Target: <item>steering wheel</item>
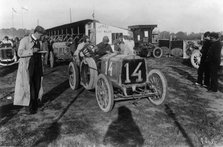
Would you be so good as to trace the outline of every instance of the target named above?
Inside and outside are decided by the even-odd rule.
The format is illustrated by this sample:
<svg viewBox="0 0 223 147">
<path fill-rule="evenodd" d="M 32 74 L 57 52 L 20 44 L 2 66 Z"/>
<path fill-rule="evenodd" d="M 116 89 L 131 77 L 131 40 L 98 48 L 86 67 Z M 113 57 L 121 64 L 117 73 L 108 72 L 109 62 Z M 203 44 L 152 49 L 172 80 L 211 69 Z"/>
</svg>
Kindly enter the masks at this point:
<svg viewBox="0 0 223 147">
<path fill-rule="evenodd" d="M 84 45 L 84 47 L 80 50 L 79 55 L 79 59 L 82 59 L 84 57 L 90 57 L 94 56 L 93 48 L 96 46 L 92 44 L 88 44 Z M 81 56 L 82 55 L 84 56 Z"/>
</svg>

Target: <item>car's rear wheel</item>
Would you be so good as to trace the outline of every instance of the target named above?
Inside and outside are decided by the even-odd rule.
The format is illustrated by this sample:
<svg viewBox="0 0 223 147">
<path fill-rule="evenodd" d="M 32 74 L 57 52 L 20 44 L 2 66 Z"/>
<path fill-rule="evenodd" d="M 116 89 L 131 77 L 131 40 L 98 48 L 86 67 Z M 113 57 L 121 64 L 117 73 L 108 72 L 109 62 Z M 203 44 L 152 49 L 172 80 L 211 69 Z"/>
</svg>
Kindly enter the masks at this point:
<svg viewBox="0 0 223 147">
<path fill-rule="evenodd" d="M 166 96 L 167 90 L 167 82 L 165 77 L 162 72 L 156 69 L 152 69 L 148 74 L 147 80 L 148 80 L 151 90 L 155 95 L 154 96 L 150 96 L 149 99 L 153 104 L 158 105 L 162 104 L 164 101 Z"/>
<path fill-rule="evenodd" d="M 69 84 L 72 90 L 74 90 L 78 89 L 78 88 L 80 84 L 79 70 L 77 66 L 74 62 L 70 62 L 68 69 L 69 77 Z"/>
<path fill-rule="evenodd" d="M 112 110 L 114 103 L 114 94 L 113 87 L 111 82 L 107 77 L 106 75 L 102 74 L 100 74 L 97 79 L 96 85 L 95 87 L 96 91 L 95 92 L 97 101 L 100 108 L 103 112 L 108 112 Z"/>
<path fill-rule="evenodd" d="M 157 47 L 153 49 L 153 57 L 158 58 L 162 57 L 163 53 L 162 49 L 158 47 Z"/>
<path fill-rule="evenodd" d="M 81 73 L 80 78 L 81 76 L 81 83 L 85 89 L 90 90 L 95 88 L 95 84 L 97 79 L 98 72 L 97 70 L 97 66 L 94 59 L 92 58 L 84 58 L 81 62 L 80 69 Z"/>
<path fill-rule="evenodd" d="M 190 58 L 192 66 L 197 69 L 199 68 L 199 66 L 202 54 L 201 53 L 199 50 L 194 50 L 191 55 L 191 58 Z"/>
</svg>

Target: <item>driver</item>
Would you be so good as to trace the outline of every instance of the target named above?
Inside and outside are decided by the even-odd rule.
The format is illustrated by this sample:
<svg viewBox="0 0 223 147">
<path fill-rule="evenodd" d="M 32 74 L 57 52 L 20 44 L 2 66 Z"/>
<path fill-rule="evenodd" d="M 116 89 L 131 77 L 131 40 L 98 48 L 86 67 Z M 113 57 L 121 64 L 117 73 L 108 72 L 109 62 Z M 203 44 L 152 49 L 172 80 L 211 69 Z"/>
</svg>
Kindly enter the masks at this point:
<svg viewBox="0 0 223 147">
<path fill-rule="evenodd" d="M 109 39 L 108 36 L 104 36 L 101 43 L 97 44 L 96 46 L 95 53 L 97 56 L 97 58 L 100 58 L 105 55 L 111 53 L 113 53 L 113 51 L 109 43 Z"/>
</svg>

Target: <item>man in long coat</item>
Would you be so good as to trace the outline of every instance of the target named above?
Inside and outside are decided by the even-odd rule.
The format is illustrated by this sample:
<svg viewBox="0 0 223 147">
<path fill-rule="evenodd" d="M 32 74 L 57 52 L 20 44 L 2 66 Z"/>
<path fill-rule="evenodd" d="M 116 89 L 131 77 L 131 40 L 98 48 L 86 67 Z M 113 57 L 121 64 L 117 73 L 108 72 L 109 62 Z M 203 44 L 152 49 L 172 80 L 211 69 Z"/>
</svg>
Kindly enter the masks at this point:
<svg viewBox="0 0 223 147">
<path fill-rule="evenodd" d="M 14 104 L 14 105 L 29 106 L 29 110 L 31 114 L 33 114 L 37 112 L 38 104 L 38 98 L 40 98 L 42 93 L 42 75 L 43 77 L 42 65 L 41 54 L 37 52 L 39 52 L 41 47 L 39 39 L 41 38 L 41 37 L 45 32 L 44 28 L 40 26 L 37 26 L 34 31 L 34 33 L 30 35 L 23 38 L 20 42 L 20 44 L 18 50 L 18 56 L 20 57 L 15 87 Z"/>
</svg>

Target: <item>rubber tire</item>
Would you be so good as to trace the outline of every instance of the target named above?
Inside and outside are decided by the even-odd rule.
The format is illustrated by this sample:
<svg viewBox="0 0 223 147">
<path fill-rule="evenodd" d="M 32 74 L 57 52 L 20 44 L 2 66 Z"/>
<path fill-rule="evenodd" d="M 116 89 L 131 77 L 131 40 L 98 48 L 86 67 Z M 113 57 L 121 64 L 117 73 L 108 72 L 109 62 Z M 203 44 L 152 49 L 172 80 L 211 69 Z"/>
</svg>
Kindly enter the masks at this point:
<svg viewBox="0 0 223 147">
<path fill-rule="evenodd" d="M 50 59 L 49 57 L 50 63 L 50 67 L 53 68 L 54 66 L 54 61 L 55 63 L 54 59 L 54 55 L 52 51 L 50 51 Z"/>
<path fill-rule="evenodd" d="M 85 89 L 90 90 L 95 88 L 95 86 L 98 74 L 97 67 L 95 60 L 92 58 L 85 58 L 81 61 L 80 68 L 81 84 Z M 89 65 L 87 66 L 92 68 L 89 68 L 90 76 L 90 81 L 89 79 L 88 83 L 84 83 L 83 80 L 83 75 L 86 74 L 83 70 L 83 65 L 85 64 Z"/>
<path fill-rule="evenodd" d="M 199 68 L 199 64 L 201 59 L 201 54 L 199 50 L 194 50 L 191 55 L 190 60 L 193 67 L 197 69 Z"/>
<path fill-rule="evenodd" d="M 96 85 L 95 88 L 96 89 L 95 92 L 97 102 L 100 108 L 103 112 L 109 112 L 113 109 L 114 103 L 114 92 L 113 87 L 111 82 L 107 76 L 103 74 L 100 74 L 97 79 Z M 99 98 L 100 100 L 99 94 L 100 96 L 99 91 L 100 89 L 99 85 L 99 81 L 102 80 L 103 80 L 104 84 L 104 86 L 105 86 L 107 90 L 107 94 L 105 95 L 109 96 L 107 98 L 107 106 L 103 107 L 105 106 L 101 105 Z M 105 99 L 105 96 L 103 95 L 102 94 L 101 98 Z"/>
<path fill-rule="evenodd" d="M 80 78 L 79 74 L 80 75 L 78 67 L 74 62 L 70 62 L 68 68 L 69 80 L 69 84 L 71 89 L 74 90 L 78 89 L 80 85 Z"/>
<path fill-rule="evenodd" d="M 165 100 L 167 92 L 167 81 L 164 75 L 161 71 L 156 69 L 152 69 L 151 72 L 150 70 L 147 76 L 147 80 L 149 84 L 150 83 L 151 85 L 150 78 L 153 74 L 159 75 L 157 76 L 161 79 L 162 87 L 162 95 L 160 99 L 161 100 L 156 101 L 158 100 L 154 101 L 150 96 L 149 99 L 154 105 L 161 105 Z"/>
<path fill-rule="evenodd" d="M 163 53 L 163 50 L 161 48 L 157 47 L 156 46 L 153 50 L 152 55 L 153 53 L 153 57 L 158 58 L 162 57 Z M 159 55 L 156 54 L 157 51 L 159 51 Z"/>
</svg>

